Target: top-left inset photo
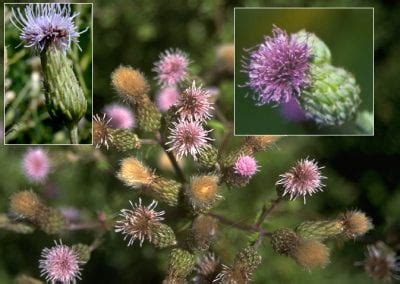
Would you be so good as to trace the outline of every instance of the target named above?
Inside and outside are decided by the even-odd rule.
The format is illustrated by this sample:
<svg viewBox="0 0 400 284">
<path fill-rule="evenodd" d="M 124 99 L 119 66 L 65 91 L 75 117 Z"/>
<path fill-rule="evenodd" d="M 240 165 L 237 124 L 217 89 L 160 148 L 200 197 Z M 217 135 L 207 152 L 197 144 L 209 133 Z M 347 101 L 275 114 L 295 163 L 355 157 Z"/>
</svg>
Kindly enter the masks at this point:
<svg viewBox="0 0 400 284">
<path fill-rule="evenodd" d="M 3 120 L 4 125 L 4 144 L 49 145 L 92 144 L 92 107 L 93 95 L 92 91 L 93 31 L 93 3 L 74 4 L 54 3 L 27 3 L 23 4 L 5 3 L 4 8 L 4 114 Z"/>
</svg>

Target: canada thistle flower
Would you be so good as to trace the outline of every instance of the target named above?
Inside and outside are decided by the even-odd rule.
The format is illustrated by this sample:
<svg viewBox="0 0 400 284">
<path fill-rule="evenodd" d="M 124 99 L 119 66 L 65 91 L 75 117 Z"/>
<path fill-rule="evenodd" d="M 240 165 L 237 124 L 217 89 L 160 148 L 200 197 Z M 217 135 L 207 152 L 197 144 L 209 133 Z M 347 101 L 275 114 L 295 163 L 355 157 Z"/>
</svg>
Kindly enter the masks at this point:
<svg viewBox="0 0 400 284">
<path fill-rule="evenodd" d="M 258 170 L 259 172 L 259 165 L 258 165 L 256 160 L 252 157 L 247 155 L 243 155 L 239 157 L 234 166 L 234 172 L 242 176 L 248 177 L 252 177 Z"/>
<path fill-rule="evenodd" d="M 27 178 L 32 181 L 36 182 L 40 182 L 44 181 L 47 177 L 51 169 L 51 163 L 47 153 L 41 148 L 33 148 L 28 150 L 25 154 L 23 158 L 23 166 L 24 172 Z"/>
<path fill-rule="evenodd" d="M 178 49 L 169 49 L 159 55 L 160 59 L 154 65 L 156 66 L 152 69 L 157 73 L 157 79 L 159 83 L 163 86 L 172 86 L 177 84 L 183 81 L 187 77 L 188 73 L 188 67 L 190 62 L 187 54 Z"/>
<path fill-rule="evenodd" d="M 353 211 L 348 211 L 344 213 L 340 216 L 340 219 L 343 225 L 343 232 L 346 237 L 351 238 L 355 238 L 363 235 L 373 228 L 373 225 L 371 219 L 364 213 L 360 211 L 355 210 Z"/>
<path fill-rule="evenodd" d="M 306 201 L 306 196 L 311 195 L 316 192 L 321 191 L 324 185 L 321 181 L 326 178 L 321 174 L 320 170 L 324 167 L 318 167 L 317 161 L 305 159 L 301 159 L 289 171 L 279 176 L 282 178 L 276 182 L 276 185 L 282 186 L 284 191 L 282 196 L 289 195 L 291 200 L 295 199 L 301 195 L 304 199 L 304 204 Z"/>
<path fill-rule="evenodd" d="M 79 13 L 72 13 L 70 5 L 66 4 L 30 4 L 25 7 L 24 12 L 21 12 L 20 8 L 12 9 L 13 18 L 11 16 L 11 21 L 14 25 L 21 33 L 20 38 L 24 43 L 26 47 L 32 47 L 41 52 L 48 46 L 52 45 L 63 51 L 68 50 L 73 42 L 78 44 L 80 34 L 86 32 L 88 28 L 80 32 L 78 30 L 74 22 Z"/>
<path fill-rule="evenodd" d="M 46 277 L 46 280 L 52 283 L 75 283 L 76 279 L 80 279 L 81 273 L 80 274 L 81 267 L 80 269 L 81 262 L 77 253 L 69 246 L 63 245 L 61 241 L 58 244 L 55 240 L 55 245 L 51 248 L 47 248 L 43 249 L 41 256 L 42 258 L 39 262 L 39 267 L 41 270 L 41 275 Z"/>
<path fill-rule="evenodd" d="M 203 121 L 212 117 L 211 112 L 213 109 L 212 104 L 210 100 L 210 94 L 207 89 L 202 88 L 202 86 L 196 86 L 196 81 L 192 81 L 192 86 L 188 88 L 181 94 L 176 103 L 180 117 L 185 120 Z"/>
<path fill-rule="evenodd" d="M 174 87 L 167 87 L 162 89 L 161 89 L 156 98 L 156 104 L 160 111 L 164 112 L 166 111 L 178 101 L 179 94 L 178 90 Z"/>
<path fill-rule="evenodd" d="M 264 42 L 255 47 L 254 51 L 250 51 L 249 59 L 244 68 L 244 72 L 248 74 L 250 80 L 245 84 L 255 92 L 255 99 L 258 105 L 263 105 L 269 103 L 282 103 L 287 102 L 294 97 L 299 97 L 303 89 L 309 86 L 310 82 L 309 73 L 311 56 L 310 48 L 306 42 L 297 40 L 297 37 L 288 35 L 284 30 L 274 26 L 272 36 L 265 36 Z"/>
<path fill-rule="evenodd" d="M 111 127 L 118 128 L 129 129 L 135 127 L 136 122 L 133 114 L 131 110 L 124 106 L 116 104 L 112 104 L 105 107 L 105 112 L 107 116 L 111 118 L 110 123 L 109 123 Z"/>
<path fill-rule="evenodd" d="M 210 146 L 207 142 L 212 139 L 206 135 L 212 130 L 205 130 L 199 121 L 190 121 L 180 120 L 177 122 L 173 122 L 173 126 L 170 128 L 170 132 L 169 141 L 165 144 L 170 144 L 168 151 L 176 151 L 178 158 L 181 158 L 190 154 L 197 161 L 197 156 L 205 150 L 210 148 Z"/>
<path fill-rule="evenodd" d="M 372 278 L 376 280 L 381 280 L 385 282 L 389 282 L 393 279 L 400 280 L 400 259 L 392 249 L 382 242 L 379 242 L 374 245 L 368 245 L 365 254 L 365 259 L 354 264 L 363 266 L 366 273 Z"/>
<path fill-rule="evenodd" d="M 148 239 L 151 243 L 153 235 L 153 226 L 158 225 L 160 221 L 165 219 L 161 216 L 166 213 L 163 211 L 157 212 L 155 209 L 158 203 L 154 200 L 147 206 L 142 205 L 141 199 L 139 197 L 139 203 L 133 203 L 129 201 L 132 209 L 122 209 L 119 216 L 123 219 L 116 222 L 115 231 L 120 232 L 124 235 L 124 240 L 129 239 L 128 246 L 131 246 L 135 240 L 139 240 L 141 247 L 145 239 Z"/>
</svg>

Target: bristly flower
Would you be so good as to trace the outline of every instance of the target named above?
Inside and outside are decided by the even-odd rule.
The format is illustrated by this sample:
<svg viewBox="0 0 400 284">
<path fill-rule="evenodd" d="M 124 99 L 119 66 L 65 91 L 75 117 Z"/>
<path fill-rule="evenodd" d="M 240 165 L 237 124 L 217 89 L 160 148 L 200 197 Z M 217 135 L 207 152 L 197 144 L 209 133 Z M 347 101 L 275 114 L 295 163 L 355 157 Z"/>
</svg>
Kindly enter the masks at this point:
<svg viewBox="0 0 400 284">
<path fill-rule="evenodd" d="M 372 278 L 377 280 L 381 280 L 385 282 L 389 282 L 393 279 L 400 280 L 400 257 L 396 256 L 396 253 L 390 248 L 382 242 L 378 242 L 377 244 L 367 246 L 367 249 L 365 253 L 365 260 L 355 263 L 355 265 L 362 265 L 366 273 Z"/>
<path fill-rule="evenodd" d="M 174 87 L 167 87 L 162 89 L 161 89 L 156 98 L 156 104 L 160 111 L 164 112 L 166 111 L 178 101 L 179 94 L 178 90 Z"/>
<path fill-rule="evenodd" d="M 215 278 L 219 272 L 221 265 L 220 260 L 212 253 L 207 253 L 197 259 L 197 263 L 195 269 L 197 275 L 193 278 L 194 283 L 212 283 L 212 282 Z"/>
<path fill-rule="evenodd" d="M 298 123 L 301 122 L 306 121 L 308 118 L 305 111 L 301 108 L 300 103 L 294 97 L 287 102 L 281 105 L 281 114 L 288 120 L 292 122 Z"/>
<path fill-rule="evenodd" d="M 300 196 L 304 197 L 304 204 L 306 201 L 306 196 L 311 195 L 316 192 L 321 191 L 324 185 L 321 181 L 326 178 L 321 174 L 320 170 L 324 167 L 318 167 L 316 160 L 301 159 L 289 171 L 284 174 L 280 175 L 281 179 L 276 182 L 276 185 L 281 185 L 284 191 L 282 196 L 290 195 L 290 201 Z"/>
<path fill-rule="evenodd" d="M 196 87 L 196 83 L 197 82 L 193 81 L 192 86 L 186 89 L 181 95 L 176 103 L 180 117 L 185 120 L 192 120 L 196 121 L 198 120 L 203 121 L 208 119 L 212 116 L 210 112 L 213 110 L 212 104 L 210 98 L 210 94 L 207 89 L 205 89 L 200 86 Z"/>
<path fill-rule="evenodd" d="M 178 84 L 186 78 L 188 73 L 188 66 L 190 62 L 187 54 L 178 49 L 170 49 L 160 54 L 160 60 L 155 63 L 155 67 L 153 69 L 157 74 L 157 78 L 159 83 L 164 86 L 170 86 Z"/>
<path fill-rule="evenodd" d="M 104 113 L 102 117 L 97 114 L 93 116 L 93 138 L 95 147 L 98 148 L 105 146 L 108 150 L 110 146 L 110 144 L 114 141 L 112 135 L 108 132 L 109 124 L 112 118 L 107 118 L 107 115 L 105 114 Z"/>
<path fill-rule="evenodd" d="M 252 157 L 247 155 L 243 155 L 239 157 L 234 166 L 234 172 L 242 176 L 249 177 L 253 176 L 258 170 L 259 172 L 259 165 L 258 165 L 256 160 Z"/>
<path fill-rule="evenodd" d="M 309 86 L 310 82 L 309 74 L 310 64 L 312 57 L 310 49 L 306 42 L 298 40 L 297 37 L 288 35 L 284 30 L 274 26 L 273 31 L 273 36 L 266 36 L 263 43 L 259 44 L 254 50 L 250 52 L 249 59 L 244 68 L 244 72 L 248 74 L 249 80 L 245 85 L 249 87 L 256 93 L 255 98 L 258 105 L 263 105 L 269 103 L 281 103 L 288 102 L 291 98 L 300 96 L 302 90 Z"/>
<path fill-rule="evenodd" d="M 45 276 L 47 281 L 54 283 L 75 283 L 76 279 L 80 279 L 81 271 L 80 265 L 82 264 L 77 253 L 73 249 L 68 246 L 62 244 L 61 239 L 59 245 L 55 240 L 55 246 L 51 248 L 46 248 L 42 250 L 41 256 L 42 258 L 39 262 L 39 267 L 41 270 L 41 275 Z"/>
<path fill-rule="evenodd" d="M 153 200 L 150 205 L 146 206 L 142 205 L 141 199 L 139 197 L 139 203 L 133 203 L 129 200 L 132 209 L 122 209 L 120 215 L 123 219 L 116 222 L 115 231 L 120 232 L 124 235 L 124 241 L 129 237 L 128 246 L 131 246 L 135 240 L 139 240 L 141 247 L 145 239 L 149 240 L 151 243 L 154 233 L 154 225 L 158 225 L 164 218 L 160 217 L 166 213 L 163 211 L 158 212 L 154 210 L 157 205 L 157 202 Z"/>
<path fill-rule="evenodd" d="M 25 47 L 32 47 L 41 52 L 49 45 L 53 45 L 59 49 L 65 51 L 70 48 L 72 43 L 78 43 L 80 34 L 86 32 L 88 28 L 80 32 L 79 32 L 73 20 L 80 14 L 76 12 L 72 13 L 70 4 L 28 4 L 22 13 L 18 7 L 16 10 L 12 9 L 13 17 L 11 17 L 11 21 L 17 29 L 21 32 L 20 39 L 25 43 Z"/>
<path fill-rule="evenodd" d="M 177 122 L 173 122 L 173 126 L 169 128 L 171 132 L 169 137 L 169 141 L 165 144 L 170 144 L 168 151 L 176 151 L 178 158 L 181 158 L 190 154 L 197 161 L 197 156 L 201 153 L 206 149 L 210 148 L 210 146 L 207 142 L 212 139 L 206 135 L 212 130 L 205 130 L 199 121 L 185 121 L 181 120 Z"/>
<path fill-rule="evenodd" d="M 112 104 L 105 107 L 105 112 L 107 116 L 111 118 L 110 123 L 109 123 L 111 127 L 117 128 L 128 129 L 135 127 L 136 123 L 135 118 L 131 110 L 128 108 L 124 106 L 116 104 Z"/>
<path fill-rule="evenodd" d="M 24 172 L 27 178 L 32 181 L 37 182 L 41 182 L 45 180 L 49 173 L 51 169 L 51 163 L 47 153 L 43 149 L 39 148 L 32 149 L 27 150 L 24 156 L 23 161 L 23 166 Z"/>
</svg>

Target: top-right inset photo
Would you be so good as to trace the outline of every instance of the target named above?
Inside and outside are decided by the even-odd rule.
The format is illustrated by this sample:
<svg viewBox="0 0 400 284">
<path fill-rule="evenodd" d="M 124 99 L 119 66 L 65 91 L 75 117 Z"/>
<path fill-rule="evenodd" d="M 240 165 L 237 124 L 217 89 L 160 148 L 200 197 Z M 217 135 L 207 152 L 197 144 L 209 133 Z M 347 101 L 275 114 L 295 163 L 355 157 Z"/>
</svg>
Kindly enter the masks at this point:
<svg viewBox="0 0 400 284">
<path fill-rule="evenodd" d="M 235 8 L 235 135 L 349 135 L 374 136 L 374 8 Z"/>
</svg>

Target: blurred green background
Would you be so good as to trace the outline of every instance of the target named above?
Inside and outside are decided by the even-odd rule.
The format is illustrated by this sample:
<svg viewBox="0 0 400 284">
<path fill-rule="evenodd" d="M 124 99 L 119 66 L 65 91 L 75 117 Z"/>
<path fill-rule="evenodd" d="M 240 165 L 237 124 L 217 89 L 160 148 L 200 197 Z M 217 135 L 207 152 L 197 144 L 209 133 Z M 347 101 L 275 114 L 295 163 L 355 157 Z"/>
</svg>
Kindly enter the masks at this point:
<svg viewBox="0 0 400 284">
<path fill-rule="evenodd" d="M 360 96 L 362 100 L 359 110 L 373 112 L 373 9 L 311 9 L 235 9 L 235 42 L 236 52 L 235 57 L 236 61 L 235 70 L 235 133 L 239 135 L 276 134 L 358 134 L 353 121 L 339 127 L 319 127 L 310 121 L 304 124 L 289 121 L 281 114 L 281 108 L 273 104 L 269 104 L 262 106 L 255 106 L 255 101 L 251 98 L 254 92 L 248 87 L 243 87 L 248 81 L 248 74 L 244 73 L 242 64 L 243 58 L 249 58 L 247 50 L 263 42 L 265 36 L 271 36 L 273 24 L 291 33 L 295 33 L 303 29 L 315 34 L 325 42 L 331 50 L 332 58 L 332 64 L 337 67 L 341 67 L 354 74 L 361 89 Z"/>
<path fill-rule="evenodd" d="M 4 121 L 7 135 L 5 140 L 6 144 L 69 144 L 68 130 L 58 122 L 50 118 L 45 104 L 44 91 L 42 80 L 40 58 L 37 52 L 30 48 L 25 48 L 19 37 L 20 33 L 10 20 L 12 8 L 23 11 L 26 5 L 20 4 L 6 4 L 4 8 L 5 38 L 5 60 L 6 64 L 4 101 L 5 105 L 5 114 Z M 92 124 L 92 39 L 91 35 L 92 5 L 72 5 L 72 11 L 81 13 L 76 19 L 77 30 L 81 31 L 88 27 L 88 31 L 79 36 L 79 45 L 82 50 L 76 44 L 72 44 L 72 48 L 68 51 L 68 56 L 72 60 L 75 73 L 88 101 L 86 114 L 79 124 L 79 144 L 92 144 L 91 134 Z"/>
<path fill-rule="evenodd" d="M 322 171 L 328 177 L 326 190 L 309 199 L 305 207 L 301 200 L 284 204 L 265 225 L 268 230 L 284 226 L 294 226 L 307 219 L 332 218 L 345 209 L 361 209 L 373 218 L 376 229 L 360 241 L 343 243 L 331 242 L 332 262 L 327 268 L 310 272 L 302 270 L 292 260 L 273 253 L 267 241 L 262 247 L 263 263 L 254 276 L 254 283 L 373 283 L 354 262 L 362 259 L 365 245 L 381 239 L 399 251 L 400 246 L 400 184 L 397 164 L 400 159 L 399 107 L 400 99 L 398 95 L 400 67 L 398 61 L 400 18 L 400 4 L 396 1 L 317 1 L 313 0 L 271 1 L 223 1 L 219 0 L 189 1 L 103 1 L 95 2 L 94 12 L 94 113 L 101 111 L 106 104 L 117 101 L 117 96 L 110 86 L 110 73 L 120 64 L 129 64 L 144 71 L 155 88 L 151 66 L 161 51 L 171 47 L 178 47 L 191 55 L 193 72 L 202 75 L 215 65 L 215 47 L 220 44 L 233 41 L 233 6 L 356 6 L 375 6 L 375 91 L 376 97 L 375 137 L 287 137 L 271 150 L 257 155 L 262 170 L 247 187 L 239 190 L 224 191 L 225 199 L 215 210 L 239 222 L 251 223 L 264 201 L 274 196 L 273 185 L 280 174 L 288 169 L 297 159 L 307 157 L 315 158 L 326 168 Z M 52 205 L 73 207 L 81 210 L 83 218 L 94 218 L 101 210 L 114 217 L 120 208 L 127 208 L 128 200 L 135 200 L 137 196 L 134 191 L 126 188 L 114 177 L 119 161 L 127 155 L 110 152 L 101 153 L 89 147 L 48 147 L 55 164 L 49 180 L 45 185 L 30 184 L 22 174 L 21 159 L 26 147 L 7 146 L 0 148 L 0 212 L 7 212 L 9 195 L 21 189 L 33 188 Z M 84 266 L 81 283 L 161 283 L 167 264 L 169 250 L 158 250 L 147 244 L 127 248 L 120 235 L 111 232 L 105 236 L 105 242 L 93 255 L 89 263 Z M 0 283 L 10 283 L 17 274 L 26 273 L 39 278 L 38 261 L 42 248 L 53 244 L 53 237 L 36 232 L 32 235 L 21 235 L 0 231 Z M 249 236 L 243 232 L 221 225 L 221 237 L 216 247 L 225 263 L 230 263 L 235 253 L 244 246 Z M 219 105 L 229 119 L 233 121 L 233 79 L 227 79 L 219 86 L 221 90 Z M 63 243 L 90 242 L 95 234 L 83 231 L 62 235 Z M 152 146 L 135 153 L 153 167 L 158 167 L 158 150 Z M 167 212 L 166 221 L 175 228 L 179 225 L 174 210 L 161 205 Z M 195 173 L 189 164 L 186 170 Z M 234 145 L 240 141 L 232 138 Z M 334 54 L 335 65 L 338 59 Z M 165 171 L 161 173 L 174 176 Z"/>
</svg>

